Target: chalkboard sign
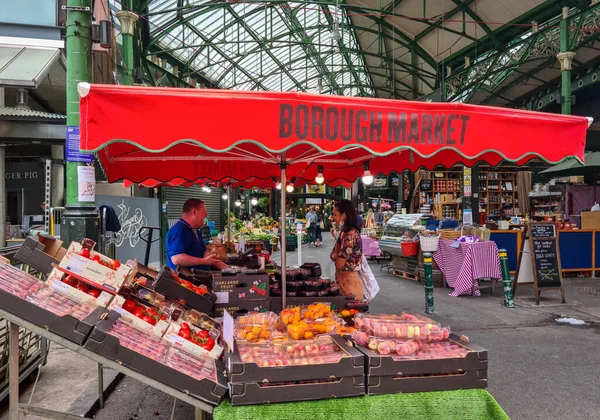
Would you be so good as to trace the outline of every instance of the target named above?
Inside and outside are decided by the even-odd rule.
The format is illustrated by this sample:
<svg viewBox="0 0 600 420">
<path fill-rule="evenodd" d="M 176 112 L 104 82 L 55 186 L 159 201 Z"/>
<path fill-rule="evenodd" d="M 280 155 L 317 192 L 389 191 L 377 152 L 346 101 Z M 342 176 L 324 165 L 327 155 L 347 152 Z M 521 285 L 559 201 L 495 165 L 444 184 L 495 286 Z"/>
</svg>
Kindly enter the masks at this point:
<svg viewBox="0 0 600 420">
<path fill-rule="evenodd" d="M 533 270 L 534 286 L 536 304 L 539 304 L 539 296 L 541 289 L 548 290 L 556 289 L 561 291 L 561 297 L 562 303 L 565 303 L 565 298 L 562 275 L 558 240 L 554 224 L 530 223 L 528 226 L 528 236 Z"/>
<path fill-rule="evenodd" d="M 537 276 L 537 288 L 552 287 L 561 287 L 561 280 L 560 271 L 558 265 L 558 256 L 556 238 L 548 239 L 539 239 L 533 238 L 533 246 L 531 251 L 533 255 L 534 262 L 534 266 Z"/>
<path fill-rule="evenodd" d="M 530 224 L 530 235 L 534 238 L 547 238 L 556 237 L 556 232 L 554 224 Z"/>
<path fill-rule="evenodd" d="M 430 179 L 425 179 L 421 181 L 421 190 L 424 191 L 431 191 L 433 186 L 432 184 L 432 180 Z"/>
</svg>

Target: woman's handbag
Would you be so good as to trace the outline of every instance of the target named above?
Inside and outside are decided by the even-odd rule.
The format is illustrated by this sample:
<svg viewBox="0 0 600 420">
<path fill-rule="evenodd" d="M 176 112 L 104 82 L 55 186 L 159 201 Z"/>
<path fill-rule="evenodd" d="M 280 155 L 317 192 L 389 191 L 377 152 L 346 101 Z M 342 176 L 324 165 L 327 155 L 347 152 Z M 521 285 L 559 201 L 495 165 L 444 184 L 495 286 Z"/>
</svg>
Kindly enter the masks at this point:
<svg viewBox="0 0 600 420">
<path fill-rule="evenodd" d="M 380 292 L 380 288 L 376 279 L 372 272 L 365 256 L 363 254 L 360 269 L 358 273 L 364 288 L 364 298 L 366 301 L 370 301 Z"/>
</svg>

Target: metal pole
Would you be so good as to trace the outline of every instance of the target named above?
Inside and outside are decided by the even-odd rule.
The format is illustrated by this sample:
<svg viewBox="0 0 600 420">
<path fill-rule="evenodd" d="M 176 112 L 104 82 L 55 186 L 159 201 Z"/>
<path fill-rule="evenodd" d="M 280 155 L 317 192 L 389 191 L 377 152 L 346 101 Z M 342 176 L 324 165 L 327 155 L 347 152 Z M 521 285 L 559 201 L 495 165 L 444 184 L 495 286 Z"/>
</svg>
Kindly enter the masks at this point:
<svg viewBox="0 0 600 420">
<path fill-rule="evenodd" d="M 66 96 L 67 130 L 73 126 L 72 132 L 79 128 L 80 121 L 78 84 L 82 82 L 92 82 L 92 43 L 91 38 L 92 0 L 67 0 L 66 14 L 67 18 L 66 29 Z M 79 181 L 79 167 L 86 164 L 69 161 L 66 164 L 66 196 L 65 211 L 62 219 L 61 236 L 66 245 L 73 241 L 80 241 L 85 238 L 89 238 L 97 242 L 99 234 L 99 223 L 98 210 L 95 204 L 95 200 L 80 202 L 78 193 Z"/>
<path fill-rule="evenodd" d="M 5 225 L 6 217 L 6 199 L 5 176 L 6 165 L 5 156 L 5 146 L 0 146 L 0 247 L 5 247 L 6 245 Z"/>
<path fill-rule="evenodd" d="M 568 16 L 569 16 L 569 7 L 562 7 L 562 18 L 560 22 L 560 52 L 557 56 L 561 65 L 561 114 L 571 114 L 571 64 L 576 52 L 569 52 L 569 40 L 570 36 Z"/>
<path fill-rule="evenodd" d="M 19 420 L 19 342 L 19 326 L 11 322 L 10 324 L 9 339 L 9 416 L 10 420 Z"/>
<path fill-rule="evenodd" d="M 434 296 L 433 294 L 434 290 L 432 276 L 432 253 L 427 252 L 423 254 L 424 270 L 424 285 L 425 291 L 426 313 L 429 314 L 434 314 Z"/>
<path fill-rule="evenodd" d="M 502 275 L 504 294 L 504 305 L 508 308 L 513 308 L 515 307 L 513 299 L 512 286 L 512 282 L 509 268 L 508 263 L 507 252 L 505 249 L 501 249 L 498 251 L 500 260 Z"/>
<path fill-rule="evenodd" d="M 231 241 L 231 221 L 230 212 L 231 206 L 230 208 L 231 188 L 231 184 L 227 189 L 227 211 L 226 215 L 227 225 L 227 241 Z"/>
<path fill-rule="evenodd" d="M 285 151 L 281 155 L 281 195 L 280 193 L 281 201 L 281 232 L 282 236 L 281 241 L 282 248 L 281 253 L 281 271 L 282 273 L 281 278 L 282 286 L 281 284 L 282 296 L 282 309 L 286 308 L 286 268 L 286 193 L 286 174 Z"/>
<path fill-rule="evenodd" d="M 103 377 L 103 367 L 101 363 L 98 363 L 98 397 L 99 407 L 100 409 L 104 408 L 104 401 L 103 394 L 104 390 Z"/>
<path fill-rule="evenodd" d="M 299 268 L 302 264 L 302 232 L 300 231 L 301 232 L 297 232 L 298 253 L 298 266 Z"/>
</svg>

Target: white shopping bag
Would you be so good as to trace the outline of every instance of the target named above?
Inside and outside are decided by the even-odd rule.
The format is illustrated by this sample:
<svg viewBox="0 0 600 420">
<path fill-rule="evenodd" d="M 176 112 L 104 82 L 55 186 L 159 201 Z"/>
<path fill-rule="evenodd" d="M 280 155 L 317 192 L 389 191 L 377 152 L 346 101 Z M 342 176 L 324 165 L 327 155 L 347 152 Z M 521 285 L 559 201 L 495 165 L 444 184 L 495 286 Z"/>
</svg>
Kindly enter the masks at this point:
<svg viewBox="0 0 600 420">
<path fill-rule="evenodd" d="M 371 269 L 365 256 L 363 254 L 359 274 L 359 276 L 363 284 L 364 292 L 364 298 L 366 301 L 370 301 L 380 292 L 380 288 L 376 279 Z"/>
</svg>

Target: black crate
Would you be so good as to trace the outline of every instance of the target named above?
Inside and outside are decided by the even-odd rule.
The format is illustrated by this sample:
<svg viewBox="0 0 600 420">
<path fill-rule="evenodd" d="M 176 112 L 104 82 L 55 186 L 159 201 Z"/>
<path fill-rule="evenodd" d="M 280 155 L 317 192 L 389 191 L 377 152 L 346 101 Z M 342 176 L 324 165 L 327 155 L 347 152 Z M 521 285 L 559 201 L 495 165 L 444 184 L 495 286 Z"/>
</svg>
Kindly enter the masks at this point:
<svg viewBox="0 0 600 420">
<path fill-rule="evenodd" d="M 367 386 L 367 395 L 413 392 L 423 392 L 445 390 L 476 388 L 487 388 L 488 351 L 480 347 L 463 341 L 454 333 L 450 337 L 450 341 L 465 348 L 469 352 L 463 357 L 453 357 L 429 359 L 396 359 L 392 356 L 385 356 L 361 346 L 356 347 L 365 355 L 365 370 Z"/>
<path fill-rule="evenodd" d="M 255 311 L 260 312 L 265 312 L 270 310 L 271 306 L 271 300 L 265 300 L 263 301 L 241 301 L 223 304 L 215 304 L 213 311 L 213 316 L 218 318 L 223 316 L 225 309 L 234 317 L 247 314 L 249 312 Z"/>
<path fill-rule="evenodd" d="M 230 383 L 230 397 L 232 406 L 299 401 L 315 400 L 346 397 L 353 397 L 365 395 L 364 375 L 359 376 L 336 378 L 329 378 L 325 382 L 309 383 L 301 381 L 294 382 L 272 383 Z"/>
<path fill-rule="evenodd" d="M 200 295 L 176 283 L 174 273 L 167 266 L 162 268 L 157 277 L 154 286 L 155 291 L 169 298 L 183 301 L 186 306 L 204 313 L 211 313 L 217 298 L 215 294 L 211 292 L 204 295 Z"/>
<path fill-rule="evenodd" d="M 296 380 L 315 380 L 335 377 L 337 378 L 358 376 L 364 374 L 364 355 L 354 347 L 349 342 L 339 335 L 331 336 L 333 343 L 338 345 L 346 355 L 338 363 L 325 363 L 308 365 L 277 367 L 261 367 L 254 363 L 246 363 L 242 362 L 240 354 L 236 346 L 235 352 L 227 352 L 225 356 L 226 360 L 228 377 L 229 381 L 235 383 L 248 383 L 255 382 L 259 383 L 276 382 L 283 382 L 291 379 Z"/>
<path fill-rule="evenodd" d="M 232 303 L 242 301 L 261 301 L 269 299 L 269 274 L 264 273 L 254 274 L 239 273 L 233 276 L 224 276 L 217 272 L 213 277 L 212 284 L 213 291 L 218 294 L 218 303 Z"/>
<path fill-rule="evenodd" d="M 166 385 L 191 395 L 212 405 L 218 405 L 221 400 L 227 392 L 227 381 L 226 376 L 222 374 L 225 370 L 223 363 L 217 360 L 214 361 L 217 374 L 217 383 L 207 379 L 197 380 L 177 370 L 135 351 L 120 345 L 119 339 L 108 332 L 120 316 L 117 312 L 111 311 L 106 318 L 95 327 L 84 345 L 86 349 L 120 363 L 125 366 Z"/>
</svg>

